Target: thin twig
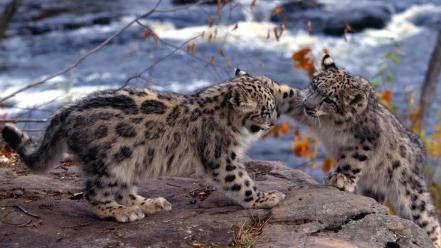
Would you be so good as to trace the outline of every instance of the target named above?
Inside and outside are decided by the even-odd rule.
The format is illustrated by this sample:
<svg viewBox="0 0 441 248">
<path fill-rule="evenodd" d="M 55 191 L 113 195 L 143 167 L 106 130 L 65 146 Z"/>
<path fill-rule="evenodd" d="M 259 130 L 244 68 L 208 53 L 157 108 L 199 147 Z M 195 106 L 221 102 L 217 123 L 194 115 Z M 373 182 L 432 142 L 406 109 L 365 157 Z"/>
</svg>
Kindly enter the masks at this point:
<svg viewBox="0 0 441 248">
<path fill-rule="evenodd" d="M 53 111 L 47 111 L 40 109 L 47 105 L 51 104 L 67 96 L 67 94 L 63 94 L 63 95 L 55 97 L 55 98 L 51 100 L 40 104 L 36 104 L 30 107 L 26 108 L 20 108 L 14 107 L 15 109 L 19 109 L 26 110 L 15 116 L 14 118 L 18 118 L 28 113 L 32 113 L 34 111 L 46 112 L 50 114 L 53 114 Z"/>
<path fill-rule="evenodd" d="M 179 187 L 179 188 L 183 186 L 181 186 L 169 183 L 167 183 L 165 184 L 171 186 L 175 187 Z"/>
<path fill-rule="evenodd" d="M 60 227 L 62 228 L 73 228 L 84 227 L 89 225 L 93 223 L 94 222 L 87 222 L 89 223 L 77 224 L 79 225 L 65 226 Z"/>
<path fill-rule="evenodd" d="M 32 219 L 29 220 L 24 222 L 25 223 L 11 223 L 7 221 L 4 220 L 4 217 L 6 217 L 10 214 L 8 213 L 4 215 L 3 216 L 3 217 L 1 221 L 1 222 L 5 224 L 10 225 L 21 227 L 29 224 L 32 222 Z"/>
<path fill-rule="evenodd" d="M 41 85 L 45 83 L 49 80 L 61 75 L 65 74 L 66 72 L 70 71 L 80 64 L 83 61 L 91 55 L 102 49 L 104 47 L 116 37 L 126 30 L 131 26 L 138 20 L 147 17 L 156 11 L 158 7 L 162 0 L 159 0 L 153 8 L 147 12 L 137 17 L 127 24 L 122 28 L 118 31 L 109 37 L 104 41 L 94 48 L 90 50 L 86 53 L 77 59 L 76 61 L 60 71 L 52 74 L 42 79 L 32 83 L 15 91 L 8 95 L 0 99 L 0 104 L 7 100 L 22 92 L 27 90 Z M 161 12 L 165 12 L 163 9 Z"/>
<path fill-rule="evenodd" d="M 170 8 L 166 9 L 159 9 L 155 11 L 158 13 L 174 12 L 176 11 L 184 10 L 200 5 L 205 2 L 202 0 L 195 2 L 194 4 L 181 6 L 177 7 Z"/>
<path fill-rule="evenodd" d="M 26 214 L 35 218 L 36 218 L 40 219 L 41 217 L 35 214 L 31 213 L 22 207 L 18 205 L 14 205 L 11 207 L 13 207 L 20 210 L 21 211 Z"/>
<path fill-rule="evenodd" d="M 185 45 L 201 36 L 202 35 L 198 35 L 184 42 L 181 46 L 177 47 L 169 53 L 158 60 L 154 61 L 156 62 L 152 64 L 139 73 L 135 75 L 128 78 L 119 89 L 125 88 L 131 80 L 138 78 L 139 78 L 146 72 L 150 70 L 155 66 L 163 61 L 173 55 L 178 51 L 182 49 Z"/>
<path fill-rule="evenodd" d="M 190 52 L 182 47 L 174 45 L 174 44 L 163 39 L 159 37 L 157 37 L 158 42 L 163 44 L 170 48 L 177 49 L 181 50 L 182 51 L 191 57 L 204 63 L 205 65 L 208 61 L 208 60 L 201 57 L 195 55 Z M 152 31 L 150 27 L 147 25 L 138 20 L 138 21 L 135 22 L 142 27 L 150 32 Z M 220 67 L 226 68 L 226 66 L 222 64 L 213 61 L 208 64 Z"/>
<path fill-rule="evenodd" d="M 31 123 L 29 122 L 36 123 L 44 123 L 48 121 L 48 119 L 9 119 L 5 120 L 0 120 L 0 124 L 7 123 Z"/>
<path fill-rule="evenodd" d="M 46 130 L 42 129 L 22 129 L 23 132 L 27 132 L 28 133 L 32 132 L 37 133 L 43 132 Z"/>
</svg>

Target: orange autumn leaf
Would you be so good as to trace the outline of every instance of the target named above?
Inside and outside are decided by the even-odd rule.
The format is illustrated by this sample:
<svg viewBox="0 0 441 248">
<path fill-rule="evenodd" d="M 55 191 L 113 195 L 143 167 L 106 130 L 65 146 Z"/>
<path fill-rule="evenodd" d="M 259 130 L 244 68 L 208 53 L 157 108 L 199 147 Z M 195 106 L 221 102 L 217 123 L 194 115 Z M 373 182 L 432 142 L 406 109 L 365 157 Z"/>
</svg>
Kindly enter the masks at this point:
<svg viewBox="0 0 441 248">
<path fill-rule="evenodd" d="M 282 134 L 287 134 L 289 131 L 289 125 L 287 121 L 286 121 L 280 126 L 280 130 Z"/>
<path fill-rule="evenodd" d="M 310 168 L 314 170 L 318 168 L 318 164 L 316 162 L 312 162 L 309 166 Z"/>
<path fill-rule="evenodd" d="M 431 156 L 437 158 L 441 158 L 441 122 L 438 122 L 436 125 L 435 123 L 434 132 L 432 135 L 430 140 L 426 144 L 427 153 Z"/>
<path fill-rule="evenodd" d="M 389 199 L 387 199 L 385 203 L 385 205 L 389 210 L 389 214 L 392 215 L 396 215 L 396 211 Z"/>
<path fill-rule="evenodd" d="M 153 39 L 155 42 L 155 44 L 158 44 L 159 42 L 159 38 L 157 34 L 153 31 L 151 31 L 151 35 Z"/>
<path fill-rule="evenodd" d="M 319 142 L 317 138 L 313 136 L 305 135 L 302 139 L 300 134 L 300 130 L 297 128 L 294 133 L 294 138 L 292 146 L 292 150 L 295 155 L 301 157 L 303 157 L 308 159 L 313 160 L 317 159 L 318 153 L 318 146 Z"/>
<path fill-rule="evenodd" d="M 3 156 L 7 158 L 12 158 L 14 153 L 10 148 L 9 146 L 5 146 L 1 148 L 0 149 L 0 156 Z"/>
<path fill-rule="evenodd" d="M 196 44 L 193 42 L 192 42 L 188 44 L 187 47 L 187 52 L 188 52 L 193 55 L 195 55 Z"/>
<path fill-rule="evenodd" d="M 149 34 L 149 30 L 147 29 L 145 29 L 143 33 L 143 40 L 146 41 L 148 40 Z"/>
<path fill-rule="evenodd" d="M 208 63 L 209 63 L 213 62 L 216 58 L 216 57 L 213 53 L 209 58 L 207 62 Z"/>
<path fill-rule="evenodd" d="M 420 133 L 421 129 L 421 112 L 419 107 L 415 107 L 417 108 L 412 109 L 410 115 L 411 124 L 411 128 L 412 132 L 416 133 Z"/>
<path fill-rule="evenodd" d="M 262 138 L 266 138 L 270 135 L 271 135 L 275 138 L 277 138 L 281 135 L 286 135 L 289 131 L 289 125 L 287 121 L 284 122 L 284 123 L 276 125 L 269 130 L 269 131 L 262 135 Z"/>
<path fill-rule="evenodd" d="M 221 56 L 221 57 L 225 57 L 225 53 L 223 49 L 222 48 L 219 52 Z"/>
<path fill-rule="evenodd" d="M 296 142 L 296 141 L 293 143 L 292 148 L 294 154 L 299 157 L 305 157 L 309 158 L 311 153 L 309 146 L 308 138 L 306 137 L 302 137 L 304 138 L 300 140 Z"/>
<path fill-rule="evenodd" d="M 299 128 L 296 128 L 294 135 L 294 139 L 296 140 L 297 139 L 298 140 L 300 136 L 300 132 Z"/>
<path fill-rule="evenodd" d="M 291 59 L 295 61 L 299 61 L 303 59 L 304 59 L 305 56 L 311 52 L 311 49 L 309 48 L 304 48 L 300 50 L 292 54 L 292 55 Z"/>
<path fill-rule="evenodd" d="M 392 91 L 389 90 L 385 90 L 382 95 L 382 99 L 387 103 L 390 104 L 392 103 L 392 99 L 393 95 Z"/>
<path fill-rule="evenodd" d="M 326 173 L 330 171 L 332 169 L 336 167 L 336 161 L 328 159 L 325 159 L 323 162 L 321 169 L 324 173 Z"/>
<path fill-rule="evenodd" d="M 297 64 L 294 64 L 294 68 L 297 69 L 301 69 L 305 71 L 311 79 L 315 71 L 314 62 L 311 52 L 311 48 L 304 48 L 294 53 L 293 53 L 291 57 L 291 59 Z"/>
<path fill-rule="evenodd" d="M 441 142 L 441 122 L 440 122 L 436 124 L 434 128 L 434 132 L 432 136 L 432 139 L 436 140 L 440 140 Z"/>
</svg>

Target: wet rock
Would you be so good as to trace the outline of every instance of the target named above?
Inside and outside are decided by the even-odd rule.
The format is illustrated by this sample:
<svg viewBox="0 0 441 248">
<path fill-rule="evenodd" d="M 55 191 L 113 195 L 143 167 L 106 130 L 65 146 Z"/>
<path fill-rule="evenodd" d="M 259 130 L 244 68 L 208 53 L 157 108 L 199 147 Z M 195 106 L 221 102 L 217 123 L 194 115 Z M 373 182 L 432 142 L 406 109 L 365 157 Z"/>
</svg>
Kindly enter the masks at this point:
<svg viewBox="0 0 441 248">
<path fill-rule="evenodd" d="M 172 4 L 176 5 L 193 4 L 194 4 L 200 1 L 201 0 L 171 0 Z M 202 3 L 205 4 L 213 5 L 217 5 L 217 0 L 203 0 Z M 222 1 L 223 4 L 234 1 L 232 0 L 222 0 Z"/>
<path fill-rule="evenodd" d="M 117 11 L 111 11 L 113 6 L 111 3 L 96 1 L 87 1 L 83 0 L 75 1 L 56 1 L 42 0 L 38 1 L 24 0 L 21 1 L 18 9 L 12 20 L 8 33 L 9 36 L 14 35 L 21 35 L 26 34 L 37 35 L 56 30 L 71 30 L 80 28 L 85 26 L 96 25 L 108 25 L 114 20 L 118 19 L 122 14 Z"/>
<path fill-rule="evenodd" d="M 441 10 L 438 8 L 430 8 L 432 9 L 428 9 L 425 11 L 417 12 L 411 19 L 411 20 L 415 25 L 427 27 L 437 30 L 441 27 Z"/>
<path fill-rule="evenodd" d="M 288 0 L 290 1 L 285 1 L 282 5 L 278 6 L 282 8 L 282 11 L 290 13 L 295 12 L 303 11 L 308 10 L 322 8 L 323 6 L 323 4 L 316 2 L 318 1 L 312 0 Z"/>
<path fill-rule="evenodd" d="M 350 7 L 334 12 L 332 17 L 326 20 L 323 20 L 323 33 L 330 35 L 343 35 L 346 24 L 350 25 L 352 29 L 352 32 L 358 32 L 362 31 L 366 29 L 381 29 L 385 27 L 387 23 L 391 18 L 392 13 L 388 7 L 380 5 L 376 6 L 375 5 L 369 8 L 363 7 Z"/>
<path fill-rule="evenodd" d="M 369 28 L 376 29 L 384 28 L 387 23 L 391 18 L 394 8 L 392 5 L 385 3 L 381 3 L 377 2 L 373 3 L 363 3 L 361 2 L 356 5 L 334 6 L 334 8 L 323 8 L 323 6 L 319 4 L 307 4 L 302 2 L 310 2 L 308 1 L 293 1 L 291 5 L 287 4 L 281 5 L 282 11 L 273 10 L 273 13 L 280 13 L 277 15 L 273 15 L 270 20 L 274 22 L 279 22 L 286 18 L 287 20 L 287 27 L 295 29 L 297 28 L 306 29 L 306 22 L 310 21 L 312 25 L 312 32 L 321 32 L 326 34 L 335 36 L 343 34 L 347 23 L 351 26 L 353 32 L 359 32 Z"/>
<path fill-rule="evenodd" d="M 252 225 L 258 220 L 264 223 L 260 236 L 255 240 L 254 247 L 432 247 L 430 242 L 424 231 L 411 222 L 387 214 L 387 209 L 370 198 L 340 191 L 333 188 L 320 185 L 304 172 L 289 168 L 278 162 L 254 161 L 247 163 L 247 168 L 261 190 L 278 190 L 287 193 L 287 198 L 281 204 L 271 210 L 257 209 L 243 209 L 218 191 L 205 190 L 209 196 L 195 199 L 190 192 L 200 192 L 207 188 L 203 181 L 195 177 L 189 178 L 170 178 L 163 180 L 149 180 L 138 188 L 141 195 L 148 197 L 164 196 L 173 204 L 173 211 L 151 215 L 137 222 L 122 224 L 113 221 L 96 219 L 84 199 L 71 199 L 73 194 L 80 191 L 85 179 L 76 177 L 57 177 L 52 174 L 42 175 L 31 174 L 8 179 L 0 185 L 0 193 L 19 188 L 26 192 L 24 196 L 0 198 L 0 205 L 5 206 L 17 205 L 29 212 L 40 217 L 38 220 L 15 208 L 0 209 L 8 212 L 12 219 L 8 222 L 29 225 L 37 221 L 42 222 L 35 228 L 12 225 L 0 225 L 0 234 L 3 246 L 32 247 L 163 247 L 207 247 L 211 245 L 225 246 L 238 241 L 237 236 L 241 227 Z M 40 191 L 40 197 L 29 197 L 33 191 L 35 195 Z"/>
<path fill-rule="evenodd" d="M 272 216 L 265 227 L 261 236 L 254 247 L 266 247 L 270 244 L 274 247 L 340 247 L 388 247 L 387 243 L 396 243 L 403 247 L 432 247 L 425 233 L 413 223 L 395 216 L 388 215 L 386 208 L 376 203 L 373 199 L 357 195 L 353 195 L 323 186 L 316 185 L 289 191 L 287 200 L 272 210 Z"/>
</svg>

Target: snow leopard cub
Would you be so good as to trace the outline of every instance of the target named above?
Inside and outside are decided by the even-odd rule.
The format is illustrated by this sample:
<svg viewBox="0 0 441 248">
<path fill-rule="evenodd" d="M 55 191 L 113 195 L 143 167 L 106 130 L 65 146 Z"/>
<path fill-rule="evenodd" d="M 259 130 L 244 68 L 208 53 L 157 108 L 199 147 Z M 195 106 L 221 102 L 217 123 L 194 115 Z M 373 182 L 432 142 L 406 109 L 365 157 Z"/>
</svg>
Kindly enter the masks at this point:
<svg viewBox="0 0 441 248">
<path fill-rule="evenodd" d="M 278 84 L 271 80 L 263 78 L 259 79 L 267 83 L 274 93 L 280 114 L 286 114 L 314 131 L 320 140 L 329 156 L 337 161 L 337 168 L 327 176 L 326 183 L 345 191 L 354 192 L 357 185 L 374 192 L 384 195 L 389 199 L 400 216 L 412 220 L 426 231 L 436 248 L 441 248 L 441 231 L 436 212 L 424 178 L 424 167 L 426 159 L 425 151 L 419 138 L 405 128 L 401 122 L 388 110 L 378 102 L 376 94 L 372 86 L 367 80 L 352 75 L 343 69 L 336 66 L 329 54 L 322 58 L 322 69 L 314 74 L 309 89 L 301 90 Z"/>
<path fill-rule="evenodd" d="M 285 198 L 284 194 L 276 191 L 266 192 L 259 191 L 245 169 L 243 159 L 246 148 L 258 137 L 261 130 L 265 130 L 272 126 L 277 117 L 275 99 L 269 88 L 264 86 L 257 78 L 243 76 L 200 91 L 192 95 L 186 96 L 169 93 L 160 93 L 147 89 L 133 89 L 109 90 L 97 92 L 73 104 L 63 107 L 52 118 L 40 143 L 34 143 L 28 136 L 13 125 L 6 125 L 2 131 L 3 138 L 19 154 L 26 165 L 36 171 L 45 171 L 61 157 L 64 143 L 70 152 L 83 165 L 83 169 L 88 178 L 85 193 L 86 198 L 97 215 L 103 218 L 113 218 L 120 222 L 125 222 L 143 219 L 144 215 L 171 209 L 171 204 L 162 197 L 147 199 L 137 194 L 134 185 L 145 178 L 154 177 L 187 175 L 196 172 L 203 173 L 212 183 L 245 208 L 271 208 Z"/>
</svg>

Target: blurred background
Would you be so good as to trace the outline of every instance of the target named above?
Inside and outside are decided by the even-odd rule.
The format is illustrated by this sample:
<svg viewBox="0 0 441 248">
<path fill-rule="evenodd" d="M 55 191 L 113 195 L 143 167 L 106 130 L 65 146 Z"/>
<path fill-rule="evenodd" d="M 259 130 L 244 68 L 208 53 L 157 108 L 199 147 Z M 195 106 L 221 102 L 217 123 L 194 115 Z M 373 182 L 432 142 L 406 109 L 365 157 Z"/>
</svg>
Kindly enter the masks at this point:
<svg viewBox="0 0 441 248">
<path fill-rule="evenodd" d="M 436 192 L 441 192 L 438 183 L 441 178 L 438 168 L 441 164 L 441 87 L 436 87 L 441 81 L 438 75 L 441 68 L 441 39 L 438 34 L 441 26 L 441 0 L 430 1 L 416 0 L 357 0 L 312 0 L 298 1 L 230 0 L 195 1 L 162 0 L 154 11 L 144 18 L 135 19 L 146 13 L 159 3 L 153 0 L 0 0 L 0 123 L 14 122 L 35 136 L 41 135 L 49 117 L 59 107 L 97 90 L 124 87 L 148 87 L 156 90 L 189 93 L 196 89 L 218 83 L 233 77 L 235 66 L 255 75 L 265 75 L 277 81 L 301 88 L 306 87 L 324 51 L 329 52 L 337 64 L 352 73 L 369 79 L 376 86 L 380 100 L 398 115 L 404 124 L 422 136 L 431 157 L 426 171 Z M 292 167 L 301 169 L 321 181 L 324 174 L 336 164 L 327 160 L 314 136 L 305 128 L 299 127 L 291 120 L 282 117 L 279 125 L 254 145 L 247 154 L 253 159 L 280 160 Z M 85 59 L 70 67 L 80 57 Z M 102 44 L 110 37 L 109 43 Z"/>
</svg>

